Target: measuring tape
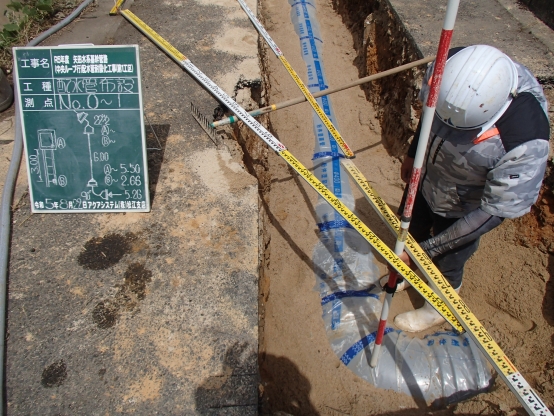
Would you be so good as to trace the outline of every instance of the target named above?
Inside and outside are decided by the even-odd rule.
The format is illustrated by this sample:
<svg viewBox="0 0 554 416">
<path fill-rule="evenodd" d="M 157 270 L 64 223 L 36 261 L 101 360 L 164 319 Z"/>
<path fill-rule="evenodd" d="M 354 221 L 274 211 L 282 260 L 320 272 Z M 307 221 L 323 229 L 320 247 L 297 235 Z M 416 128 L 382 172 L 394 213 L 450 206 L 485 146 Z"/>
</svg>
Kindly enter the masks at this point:
<svg viewBox="0 0 554 416">
<path fill-rule="evenodd" d="M 387 262 L 421 294 L 457 331 L 461 332 L 465 329 L 518 399 L 530 414 L 540 416 L 553 415 L 534 391 L 446 280 L 418 244 L 409 236 L 406 245 L 412 258 L 422 266 L 422 270 L 436 284 L 443 299 L 436 294 L 391 250 L 314 175 L 295 158 L 280 141 L 271 134 L 202 72 L 188 59 L 129 10 L 124 10 L 120 13 L 218 99 L 228 107 L 311 186 L 355 229 L 369 242 L 371 246 L 383 256 Z M 375 192 L 363 175 L 350 160 L 340 160 L 343 165 L 382 218 L 394 229 L 399 230 L 399 221 L 384 201 Z"/>
<path fill-rule="evenodd" d="M 470 333 L 484 354 L 489 357 L 489 360 L 529 413 L 539 415 L 550 415 L 550 412 L 496 343 L 444 277 L 431 260 L 411 235 L 407 235 L 405 246 L 410 256 L 414 260 L 427 279 L 432 282 L 438 290 L 439 296 L 449 304 L 457 319 L 464 324 L 464 328 Z M 371 205 L 382 219 L 397 236 L 400 231 L 400 223 L 397 217 L 382 198 L 380 198 L 360 171 L 351 160 L 341 159 L 341 163 Z M 237 0 L 256 28 L 285 67 L 316 111 L 324 114 L 320 107 L 284 57 L 282 53 L 265 29 L 243 0 Z M 345 153 L 351 150 L 342 138 L 336 142 Z M 307 96 L 311 97 L 320 112 L 315 107 Z M 333 131 L 329 129 L 335 138 Z"/>
<path fill-rule="evenodd" d="M 109 15 L 117 15 L 118 12 L 121 7 L 125 1 L 126 0 L 118 0 L 116 1 L 114 0 L 114 4 L 115 3 L 112 9 L 110 10 Z"/>
<path fill-rule="evenodd" d="M 424 251 L 411 235 L 408 235 L 405 246 L 411 258 L 418 264 L 419 268 L 428 280 L 433 282 L 441 298 L 446 301 L 456 317 L 490 362 L 530 415 L 553 415 L 530 386 L 483 326 L 444 277 Z M 342 159 L 341 163 L 380 217 L 394 233 L 398 234 L 400 227 L 400 221 L 380 196 L 376 192 L 352 161 Z"/>
<path fill-rule="evenodd" d="M 245 124 L 291 166 L 311 186 L 369 242 L 401 276 L 409 280 L 419 293 L 459 332 L 464 332 L 463 328 L 441 298 L 419 277 L 346 206 L 338 198 L 289 152 L 283 144 L 279 141 L 218 86 L 195 66 L 192 62 L 149 27 L 129 10 L 125 10 L 120 13 L 172 58 L 194 78 L 241 119 Z"/>
<path fill-rule="evenodd" d="M 355 156 L 353 152 L 349 147 L 324 111 L 319 105 L 307 87 L 287 61 L 284 55 L 259 21 L 243 0 L 238 0 L 240 5 L 246 13 L 258 31 L 262 36 L 288 72 L 321 120 L 329 131 L 347 158 L 354 158 Z"/>
</svg>

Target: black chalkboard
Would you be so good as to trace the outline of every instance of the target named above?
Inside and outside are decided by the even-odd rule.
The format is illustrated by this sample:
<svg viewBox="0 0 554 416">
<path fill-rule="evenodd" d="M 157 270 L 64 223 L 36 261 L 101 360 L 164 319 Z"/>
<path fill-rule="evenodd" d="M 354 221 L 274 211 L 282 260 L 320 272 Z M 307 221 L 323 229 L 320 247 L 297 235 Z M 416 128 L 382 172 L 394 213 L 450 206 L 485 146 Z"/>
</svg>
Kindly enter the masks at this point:
<svg viewBox="0 0 554 416">
<path fill-rule="evenodd" d="M 146 212 L 150 211 L 146 152 L 138 46 L 111 46 L 66 45 L 55 47 L 14 48 L 15 83 L 18 87 L 18 95 L 25 147 L 32 211 L 44 213 L 125 211 Z"/>
</svg>

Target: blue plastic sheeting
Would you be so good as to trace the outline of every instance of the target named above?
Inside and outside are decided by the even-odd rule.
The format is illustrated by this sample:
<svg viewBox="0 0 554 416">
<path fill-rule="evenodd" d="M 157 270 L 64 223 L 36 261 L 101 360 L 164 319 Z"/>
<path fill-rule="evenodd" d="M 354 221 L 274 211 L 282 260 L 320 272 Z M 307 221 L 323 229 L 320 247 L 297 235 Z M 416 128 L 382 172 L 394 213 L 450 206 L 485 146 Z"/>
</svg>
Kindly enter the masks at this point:
<svg viewBox="0 0 554 416">
<path fill-rule="evenodd" d="M 435 333 L 422 339 L 414 337 L 390 327 L 386 328 L 381 357 L 377 368 L 371 368 L 369 364 L 382 306 L 381 298 L 384 293 L 379 286 L 379 272 L 369 245 L 327 202 L 320 198 L 315 208 L 320 232 L 320 241 L 314 249 L 312 258 L 316 272 L 316 290 L 320 293 L 324 324 L 331 347 L 342 362 L 357 375 L 376 386 L 404 393 L 433 404 L 448 404 L 471 396 L 488 389 L 492 382 L 491 371 L 487 362 L 470 339 L 466 336 L 448 332 Z M 322 59 L 323 43 L 316 17 L 316 5 L 314 0 L 306 1 L 291 1 L 291 18 L 301 44 L 301 52 L 307 68 L 308 86 L 312 93 L 328 88 Z M 340 198 L 350 209 L 354 211 L 354 200 L 347 176 L 339 161 L 343 155 L 336 142 L 314 111 L 313 124 L 315 136 L 314 162 L 316 176 Z M 330 98 L 326 95 L 316 100 L 337 128 L 337 122 Z"/>
</svg>

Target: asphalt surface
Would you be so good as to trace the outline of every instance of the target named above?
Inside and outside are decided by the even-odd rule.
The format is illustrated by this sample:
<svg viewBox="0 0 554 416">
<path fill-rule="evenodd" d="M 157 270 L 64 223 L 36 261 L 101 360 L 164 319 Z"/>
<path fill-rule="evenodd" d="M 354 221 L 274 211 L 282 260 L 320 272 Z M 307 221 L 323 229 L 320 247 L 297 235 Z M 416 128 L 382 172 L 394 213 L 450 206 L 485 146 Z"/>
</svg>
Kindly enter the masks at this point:
<svg viewBox="0 0 554 416">
<path fill-rule="evenodd" d="M 108 17 L 112 0 L 99 0 L 97 8 L 85 14 L 64 31 L 46 41 L 50 45 L 77 43 L 140 45 L 152 210 L 149 214 L 31 214 L 28 195 L 23 194 L 25 179 L 23 171 L 16 195 L 10 258 L 6 369 L 5 379 L 8 414 L 20 415 L 199 414 L 256 414 L 258 397 L 257 340 L 258 195 L 256 181 L 243 169 L 241 148 L 232 140 L 216 148 L 188 112 L 192 101 L 209 117 L 219 103 L 121 16 Z M 253 30 L 237 4 L 230 1 L 214 4 L 191 1 L 143 1 L 127 2 L 126 6 L 186 55 L 212 79 L 225 80 L 230 95 L 241 74 L 233 71 L 247 60 L 258 60 L 255 40 L 247 52 L 228 53 L 209 46 L 231 29 Z M 11 124 L 9 110 L 3 117 Z"/>
<path fill-rule="evenodd" d="M 13 230 L 11 242 L 5 382 L 8 414 L 19 415 L 203 414 L 246 415 L 258 413 L 258 266 L 259 262 L 258 193 L 256 181 L 244 168 L 242 148 L 228 136 L 217 149 L 194 120 L 188 110 L 191 101 L 208 117 L 219 104 L 163 53 L 120 16 L 108 17 L 113 0 L 98 0 L 98 7 L 46 42 L 50 45 L 77 43 L 140 45 L 152 212 L 147 214 L 31 214 L 24 168 L 20 173 L 14 202 Z M 258 85 L 256 33 L 235 0 L 136 0 L 125 4 L 228 92 L 250 105 L 248 85 Z M 533 16 L 511 13 L 512 0 L 482 1 L 477 14 L 476 2 L 462 2 L 454 39 L 456 45 L 477 43 L 492 32 L 497 46 L 529 67 L 546 82 L 554 80 L 552 35 L 536 24 Z M 443 0 L 389 0 L 423 57 L 434 54 L 435 43 L 428 40 L 441 29 Z M 13 108 L 0 115 L 0 175 L 6 170 L 13 129 Z"/>
<path fill-rule="evenodd" d="M 460 2 L 453 34 L 452 45 L 459 46 L 486 43 L 498 48 L 511 57 L 529 68 L 537 78 L 551 80 L 554 73 L 554 38 L 550 29 L 540 21 L 531 13 L 514 0 L 492 0 L 480 1 L 471 0 Z M 416 2 L 405 0 L 389 0 L 392 6 L 404 25 L 423 56 L 433 56 L 436 52 L 437 38 L 441 30 L 447 3 L 439 0 L 424 0 Z"/>
</svg>

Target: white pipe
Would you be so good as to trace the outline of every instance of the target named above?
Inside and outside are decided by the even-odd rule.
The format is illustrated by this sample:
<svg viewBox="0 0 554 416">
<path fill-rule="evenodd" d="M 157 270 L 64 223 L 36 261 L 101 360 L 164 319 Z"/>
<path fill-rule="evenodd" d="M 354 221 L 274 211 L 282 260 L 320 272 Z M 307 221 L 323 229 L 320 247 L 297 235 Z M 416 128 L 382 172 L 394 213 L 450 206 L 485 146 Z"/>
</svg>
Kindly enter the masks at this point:
<svg viewBox="0 0 554 416">
<path fill-rule="evenodd" d="M 428 98 L 423 110 L 423 115 L 418 144 L 408 189 L 405 207 L 402 216 L 401 228 L 398 235 L 395 246 L 395 254 L 399 256 L 403 253 L 411 219 L 413 207 L 419 183 L 421 172 L 433 121 L 437 101 L 445 65 L 447 60 L 450 43 L 459 5 L 459 0 L 448 0 L 446 14 L 438 47 L 431 86 Z M 387 292 L 384 302 L 374 349 L 370 364 L 373 368 L 377 365 L 381 348 L 381 344 L 392 299 L 397 287 L 397 276 L 396 272 L 390 272 L 387 284 Z"/>
<path fill-rule="evenodd" d="M 487 388 L 491 382 L 491 375 L 486 362 L 472 341 L 452 333 L 436 333 L 424 339 L 414 339 L 402 332 L 386 327 L 381 359 L 376 369 L 369 366 L 371 352 L 370 348 L 374 341 L 382 305 L 379 298 L 383 293 L 378 286 L 379 276 L 369 244 L 359 236 L 356 231 L 335 225 L 321 228 L 321 240 L 314 249 L 312 259 L 316 273 L 316 287 L 320 292 L 324 324 L 331 347 L 339 359 L 353 372 L 368 382 L 378 387 L 404 393 L 429 402 L 450 403 L 472 395 Z M 309 25 L 319 40 L 315 11 L 315 0 L 288 0 L 294 3 L 291 16 L 298 34 Z M 309 69 L 314 67 L 316 58 L 324 75 L 320 41 L 307 39 L 304 32 L 301 42 L 302 57 Z M 316 212 L 320 224 L 334 218 L 334 210 L 326 203 L 317 203 Z M 323 171 L 317 166 L 314 173 L 323 181 Z M 315 154 L 321 153 L 320 144 L 317 136 Z M 344 187 L 342 198 L 350 196 Z M 326 84 L 325 80 L 316 83 Z M 313 47 L 317 48 L 314 54 Z"/>
</svg>

